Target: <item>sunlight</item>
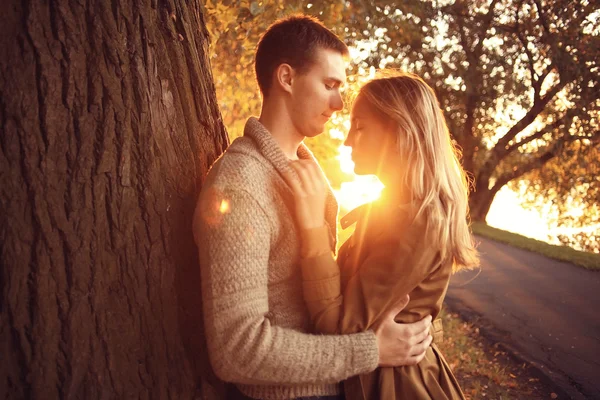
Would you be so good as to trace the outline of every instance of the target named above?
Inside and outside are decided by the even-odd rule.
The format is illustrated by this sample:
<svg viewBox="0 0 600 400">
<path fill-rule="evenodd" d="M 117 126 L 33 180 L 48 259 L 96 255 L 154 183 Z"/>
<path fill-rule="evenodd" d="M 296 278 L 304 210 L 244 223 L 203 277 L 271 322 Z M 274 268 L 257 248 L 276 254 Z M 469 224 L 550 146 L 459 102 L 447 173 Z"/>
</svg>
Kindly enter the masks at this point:
<svg viewBox="0 0 600 400">
<path fill-rule="evenodd" d="M 595 224 L 583 227 L 571 227 L 556 225 L 558 217 L 556 211 L 551 211 L 551 201 L 544 204 L 540 211 L 532 209 L 525 209 L 521 204 L 520 194 L 508 187 L 503 187 L 496 195 L 492 204 L 486 220 L 487 224 L 493 227 L 525 236 L 552 244 L 561 244 L 557 236 L 562 235 L 572 236 L 581 233 L 592 233 L 600 230 L 600 223 Z M 571 209 L 570 216 L 576 218 L 590 211 L 581 205 L 574 205 Z M 577 245 L 572 247 L 578 249 Z"/>
<path fill-rule="evenodd" d="M 343 182 L 339 190 L 333 190 L 343 212 L 351 210 L 363 204 L 376 200 L 381 194 L 381 192 L 384 187 L 377 177 L 373 175 L 358 176 L 353 174 L 354 166 L 351 157 L 351 148 L 343 145 L 339 146 L 339 154 L 336 158 L 340 161 L 340 167 L 343 172 L 353 176 L 353 180 L 349 182 Z"/>
<path fill-rule="evenodd" d="M 548 236 L 550 232 L 547 221 L 547 217 L 541 213 L 533 210 L 526 210 L 521 206 L 518 193 L 507 187 L 503 187 L 496 195 L 486 219 L 487 224 L 496 228 L 515 233 L 545 242 L 550 241 Z"/>
<path fill-rule="evenodd" d="M 353 181 L 349 182 L 343 182 L 339 190 L 334 190 L 334 192 L 342 210 L 346 211 L 351 210 L 359 206 L 373 201 L 379 198 L 384 187 L 375 175 L 369 175 L 367 176 L 355 176 Z"/>
</svg>

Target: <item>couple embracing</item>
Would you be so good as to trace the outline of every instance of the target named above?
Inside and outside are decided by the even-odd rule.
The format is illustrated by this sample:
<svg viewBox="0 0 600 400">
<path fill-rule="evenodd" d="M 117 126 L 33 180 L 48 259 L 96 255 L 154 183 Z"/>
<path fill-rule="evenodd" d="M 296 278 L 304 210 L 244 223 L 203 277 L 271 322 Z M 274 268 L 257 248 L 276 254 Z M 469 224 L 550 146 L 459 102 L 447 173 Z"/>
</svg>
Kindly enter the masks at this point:
<svg viewBox="0 0 600 400">
<path fill-rule="evenodd" d="M 243 137 L 236 139 L 210 169 L 199 198 L 194 219 L 194 236 L 199 247 L 205 332 L 211 364 L 218 377 L 234 385 L 235 399 L 464 399 L 462 391 L 435 343 L 443 338 L 439 314 L 452 271 L 479 264 L 468 226 L 468 184 L 434 92 L 421 78 L 405 72 L 374 79 L 363 85 L 352 105 L 350 129 L 347 136 L 357 174 L 376 174 L 385 186 L 381 199 L 353 210 L 342 219 L 342 227 L 356 224 L 354 233 L 335 256 L 338 205 L 326 179 L 303 139 L 321 134 L 331 114 L 344 108 L 340 88 L 345 82 L 348 50 L 345 44 L 317 20 L 306 16 L 293 16 L 277 21 L 263 35 L 256 50 L 255 70 L 263 101 L 260 118 L 248 118 Z"/>
</svg>

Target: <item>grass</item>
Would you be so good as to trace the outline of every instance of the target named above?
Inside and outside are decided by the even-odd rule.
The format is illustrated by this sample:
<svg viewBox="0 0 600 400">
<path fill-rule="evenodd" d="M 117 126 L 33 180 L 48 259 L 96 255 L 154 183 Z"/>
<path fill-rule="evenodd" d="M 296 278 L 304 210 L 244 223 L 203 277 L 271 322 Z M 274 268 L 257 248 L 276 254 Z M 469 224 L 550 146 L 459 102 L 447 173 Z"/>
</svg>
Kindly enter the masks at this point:
<svg viewBox="0 0 600 400">
<path fill-rule="evenodd" d="M 441 313 L 444 326 L 444 340 L 438 346 L 451 368 L 468 400 L 475 399 L 528 399 L 532 400 L 545 399 L 559 399 L 559 390 L 555 389 L 546 379 L 540 379 L 541 375 L 527 363 L 518 362 L 496 344 L 492 343 L 482 336 L 475 324 L 468 323 L 461 319 L 459 315 L 446 308 Z"/>
<path fill-rule="evenodd" d="M 473 233 L 478 235 L 516 247 L 535 252 L 542 255 L 558 260 L 567 262 L 592 270 L 600 270 L 600 254 L 578 251 L 567 246 L 553 245 L 517 234 L 505 231 L 491 227 L 483 223 L 473 222 L 472 227 Z"/>
</svg>

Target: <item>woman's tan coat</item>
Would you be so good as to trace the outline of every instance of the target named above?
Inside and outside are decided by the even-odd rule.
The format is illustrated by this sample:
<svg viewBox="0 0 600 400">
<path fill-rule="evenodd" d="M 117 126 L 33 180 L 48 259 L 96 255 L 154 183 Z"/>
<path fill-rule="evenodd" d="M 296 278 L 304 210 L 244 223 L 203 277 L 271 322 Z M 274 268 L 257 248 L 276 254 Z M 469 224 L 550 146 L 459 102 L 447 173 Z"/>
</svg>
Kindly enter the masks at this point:
<svg viewBox="0 0 600 400">
<path fill-rule="evenodd" d="M 395 305 L 404 294 L 410 294 L 410 302 L 396 318 L 398 322 L 412 323 L 430 314 L 434 320 L 434 343 L 427 351 L 425 358 L 418 365 L 392 368 L 378 368 L 371 373 L 351 378 L 343 383 L 347 400 L 398 399 L 406 400 L 443 399 L 464 399 L 463 395 L 457 382 L 435 344 L 442 336 L 441 321 L 437 319 L 448 285 L 452 269 L 452 260 L 441 259 L 439 251 L 431 247 L 428 240 L 425 224 L 422 218 L 414 220 L 415 209 L 409 205 L 391 207 L 382 200 L 355 210 L 342 219 L 342 226 L 358 221 L 355 232 L 341 248 L 337 263 L 328 249 L 328 231 L 324 228 L 305 232 L 302 253 L 303 287 L 305 299 L 316 331 L 329 334 L 362 332 L 374 328 L 382 316 Z"/>
</svg>

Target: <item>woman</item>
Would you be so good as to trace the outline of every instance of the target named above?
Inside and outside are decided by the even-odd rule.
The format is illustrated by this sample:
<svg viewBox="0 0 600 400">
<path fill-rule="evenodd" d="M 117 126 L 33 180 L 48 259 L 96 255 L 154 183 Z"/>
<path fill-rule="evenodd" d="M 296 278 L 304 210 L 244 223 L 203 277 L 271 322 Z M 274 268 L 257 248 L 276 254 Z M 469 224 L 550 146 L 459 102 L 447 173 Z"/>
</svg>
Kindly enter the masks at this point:
<svg viewBox="0 0 600 400">
<path fill-rule="evenodd" d="M 337 262 L 333 259 L 328 243 L 328 234 L 323 217 L 326 181 L 317 167 L 308 162 L 293 162 L 300 179 L 292 183 L 296 199 L 298 222 L 303 232 L 302 267 L 304 294 L 315 329 L 322 333 L 350 333 L 374 329 L 381 317 L 407 293 L 411 300 L 395 320 L 402 322 L 414 322 L 428 315 L 434 317 L 434 326 L 440 327 L 439 314 L 452 271 L 478 265 L 478 258 L 467 223 L 468 201 L 468 182 L 458 160 L 458 151 L 452 143 L 444 118 L 433 90 L 419 77 L 409 74 L 374 79 L 361 88 L 351 113 L 351 126 L 346 142 L 351 148 L 356 174 L 376 174 L 386 187 L 379 201 L 355 209 L 342 219 L 342 228 L 357 221 L 355 233 L 341 248 Z M 344 383 L 346 399 L 464 399 L 461 389 L 435 343 L 439 335 L 434 335 L 434 341 L 422 362 L 415 365 L 392 368 L 379 368 L 372 373 L 350 379 Z"/>
</svg>

